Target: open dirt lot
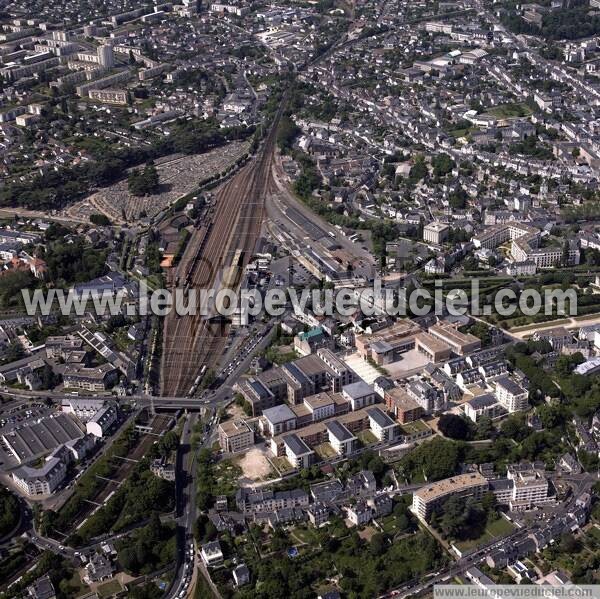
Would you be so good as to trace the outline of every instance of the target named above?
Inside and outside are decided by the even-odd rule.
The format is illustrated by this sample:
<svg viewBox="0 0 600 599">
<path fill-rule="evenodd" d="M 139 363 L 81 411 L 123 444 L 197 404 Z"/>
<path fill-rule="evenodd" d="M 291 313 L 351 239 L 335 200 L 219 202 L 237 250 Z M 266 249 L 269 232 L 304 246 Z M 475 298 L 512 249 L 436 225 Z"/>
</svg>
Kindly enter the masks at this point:
<svg viewBox="0 0 600 599">
<path fill-rule="evenodd" d="M 271 466 L 267 458 L 265 450 L 258 447 L 254 447 L 247 452 L 238 462 L 239 467 L 243 470 L 243 476 L 242 480 L 245 482 L 257 482 L 265 479 L 271 472 Z"/>
</svg>

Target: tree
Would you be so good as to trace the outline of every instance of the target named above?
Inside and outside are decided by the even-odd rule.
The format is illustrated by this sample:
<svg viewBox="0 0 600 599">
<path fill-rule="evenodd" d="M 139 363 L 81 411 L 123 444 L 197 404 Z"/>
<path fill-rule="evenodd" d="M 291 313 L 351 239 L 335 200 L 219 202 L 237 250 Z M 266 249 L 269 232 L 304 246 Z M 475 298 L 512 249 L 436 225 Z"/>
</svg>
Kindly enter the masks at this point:
<svg viewBox="0 0 600 599">
<path fill-rule="evenodd" d="M 153 164 L 147 164 L 142 171 L 135 169 L 131 172 L 128 178 L 128 189 L 131 194 L 139 197 L 149 195 L 157 192 L 160 184 L 158 172 L 156 168 Z"/>
<path fill-rule="evenodd" d="M 380 556 L 385 552 L 387 541 L 385 537 L 382 533 L 377 533 L 372 536 L 370 543 L 369 548 L 371 555 L 376 556 Z"/>
<path fill-rule="evenodd" d="M 463 417 L 450 413 L 446 413 L 441 416 L 438 422 L 438 429 L 447 437 L 458 440 L 465 440 L 471 436 L 471 427 L 469 422 Z"/>
<path fill-rule="evenodd" d="M 104 214 L 91 214 L 89 218 L 92 223 L 99 226 L 110 226 L 111 222 L 108 217 Z"/>
</svg>

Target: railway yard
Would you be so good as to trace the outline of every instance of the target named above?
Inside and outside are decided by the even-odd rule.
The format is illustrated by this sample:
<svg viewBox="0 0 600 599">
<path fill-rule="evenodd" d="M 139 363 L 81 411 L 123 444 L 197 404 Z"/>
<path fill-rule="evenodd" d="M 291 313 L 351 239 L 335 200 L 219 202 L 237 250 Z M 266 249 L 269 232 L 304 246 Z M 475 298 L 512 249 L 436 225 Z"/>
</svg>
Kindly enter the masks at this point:
<svg viewBox="0 0 600 599">
<path fill-rule="evenodd" d="M 262 230 L 265 201 L 268 194 L 275 191 L 271 168 L 274 158 L 277 125 L 281 114 L 281 107 L 264 142 L 256 157 L 219 188 L 215 193 L 210 220 L 194 231 L 176 271 L 170 278 L 174 286 L 199 289 L 213 288 L 216 292 L 225 283 L 232 283 L 231 267 L 243 267 L 252 253 Z M 203 366 L 214 367 L 226 341 L 228 329 L 227 323 L 212 321 L 208 318 L 197 315 L 177 316 L 173 312 L 165 318 L 164 341 L 161 370 L 161 395 L 177 396 L 189 394 L 197 376 Z"/>
</svg>

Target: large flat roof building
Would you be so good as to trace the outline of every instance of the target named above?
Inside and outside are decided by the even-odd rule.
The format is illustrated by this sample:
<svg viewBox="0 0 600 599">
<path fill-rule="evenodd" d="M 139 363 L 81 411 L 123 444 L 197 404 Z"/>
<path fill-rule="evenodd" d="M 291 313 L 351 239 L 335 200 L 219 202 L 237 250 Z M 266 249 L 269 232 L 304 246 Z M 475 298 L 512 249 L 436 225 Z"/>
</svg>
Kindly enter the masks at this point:
<svg viewBox="0 0 600 599">
<path fill-rule="evenodd" d="M 422 520 L 428 521 L 434 509 L 441 504 L 449 497 L 455 495 L 462 497 L 472 497 L 479 499 L 488 489 L 489 485 L 487 480 L 478 472 L 454 476 L 450 478 L 444 479 L 421 488 L 413 493 L 412 512 Z"/>
</svg>

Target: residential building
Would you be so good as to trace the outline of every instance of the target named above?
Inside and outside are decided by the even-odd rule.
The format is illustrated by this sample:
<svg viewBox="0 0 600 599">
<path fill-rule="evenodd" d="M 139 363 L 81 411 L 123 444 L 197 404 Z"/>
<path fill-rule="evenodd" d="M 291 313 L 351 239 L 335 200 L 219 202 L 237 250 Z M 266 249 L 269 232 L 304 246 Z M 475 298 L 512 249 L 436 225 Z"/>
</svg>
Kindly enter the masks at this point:
<svg viewBox="0 0 600 599">
<path fill-rule="evenodd" d="M 474 422 L 476 422 L 483 416 L 491 418 L 495 418 L 507 412 L 499 403 L 494 394 L 483 394 L 472 399 L 464 403 L 462 407 L 466 416 Z"/>
<path fill-rule="evenodd" d="M 314 453 L 306 444 L 306 443 L 295 434 L 284 435 L 282 439 L 285 449 L 285 454 L 287 459 L 294 468 L 309 468 L 313 459 Z"/>
<path fill-rule="evenodd" d="M 355 411 L 374 404 L 378 402 L 378 397 L 373 387 L 362 380 L 346 385 L 342 389 L 342 395 L 349 403 L 353 411 Z"/>
<path fill-rule="evenodd" d="M 405 424 L 420 419 L 424 413 L 423 407 L 403 389 L 399 387 L 395 387 L 385 392 L 385 401 L 387 410 L 392 413 L 401 424 Z"/>
<path fill-rule="evenodd" d="M 367 409 L 367 414 L 369 418 L 371 429 L 376 437 L 381 441 L 389 442 L 398 437 L 400 431 L 398 423 L 397 423 L 379 408 L 375 407 Z"/>
<path fill-rule="evenodd" d="M 357 438 L 342 424 L 336 420 L 330 420 L 326 425 L 329 435 L 329 442 L 338 455 L 350 455 L 354 450 L 357 443 Z"/>
<path fill-rule="evenodd" d="M 436 221 L 434 221 L 424 226 L 423 231 L 423 239 L 426 243 L 430 243 L 436 245 L 440 245 L 445 242 L 448 237 L 449 231 L 449 227 L 447 224 Z"/>
<path fill-rule="evenodd" d="M 228 420 L 220 423 L 218 428 L 219 444 L 223 452 L 230 453 L 235 453 L 247 450 L 254 444 L 254 432 L 244 420 Z"/>
<path fill-rule="evenodd" d="M 508 412 L 512 413 L 518 411 L 525 411 L 528 407 L 528 392 L 512 378 L 505 376 L 496 380 L 495 385 L 495 394 L 498 401 Z"/>
<path fill-rule="evenodd" d="M 441 480 L 421 488 L 413 493 L 412 512 L 422 520 L 429 521 L 432 513 L 435 508 L 440 505 L 450 496 L 481 498 L 488 489 L 488 481 L 478 472 L 473 472 Z"/>
<path fill-rule="evenodd" d="M 263 410 L 263 415 L 261 419 L 261 426 L 265 433 L 272 437 L 295 429 L 296 427 L 296 416 L 287 404 L 283 404 Z"/>
<path fill-rule="evenodd" d="M 118 410 L 115 404 L 111 403 L 107 403 L 86 422 L 86 432 L 99 438 L 103 438 L 111 428 L 118 420 Z"/>
<path fill-rule="evenodd" d="M 201 546 L 201 551 L 200 553 L 202 560 L 207 567 L 215 567 L 223 564 L 224 558 L 220 544 L 218 540 L 211 542 L 207 543 Z"/>
</svg>

